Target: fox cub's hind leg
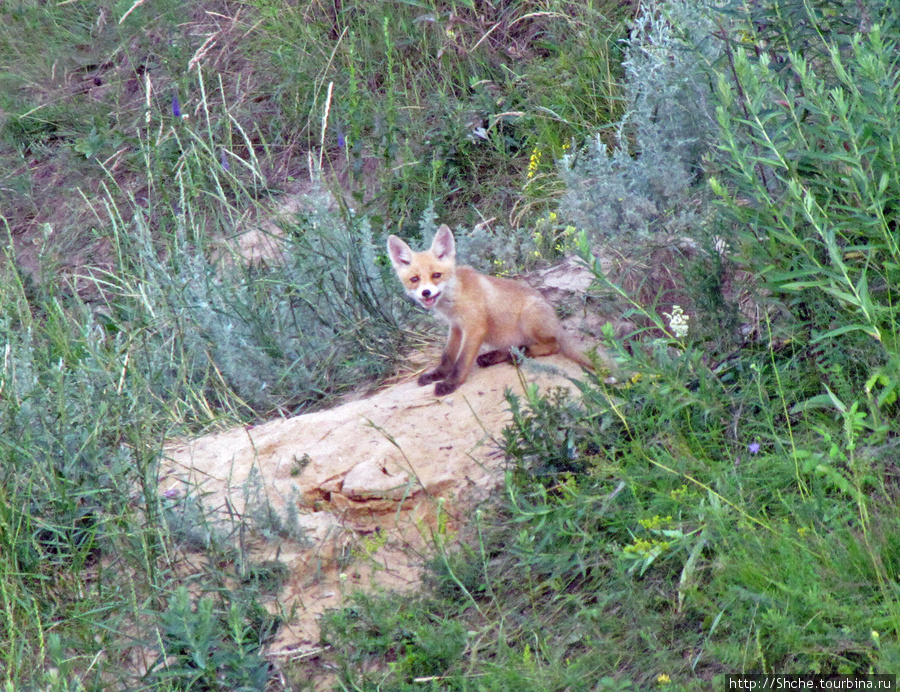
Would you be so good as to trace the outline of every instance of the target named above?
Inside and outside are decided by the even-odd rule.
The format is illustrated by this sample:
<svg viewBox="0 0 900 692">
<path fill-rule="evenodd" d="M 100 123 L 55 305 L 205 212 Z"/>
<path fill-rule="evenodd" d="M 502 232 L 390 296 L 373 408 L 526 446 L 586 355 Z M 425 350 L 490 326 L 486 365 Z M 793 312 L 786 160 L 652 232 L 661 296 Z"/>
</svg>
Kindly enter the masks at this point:
<svg viewBox="0 0 900 692">
<path fill-rule="evenodd" d="M 507 351 L 503 350 L 495 350 L 479 355 L 476 361 L 480 367 L 488 367 L 499 364 L 504 363 L 520 362 L 522 360 L 511 350 Z M 560 347 L 556 338 L 555 336 L 553 339 L 540 343 L 527 346 L 521 346 L 517 348 L 528 358 L 535 358 L 543 356 L 553 355 L 560 352 Z"/>
<path fill-rule="evenodd" d="M 523 343 L 518 347 L 527 357 L 533 358 L 557 354 L 561 351 L 560 336 L 562 329 L 555 314 L 549 304 L 538 302 L 532 305 L 520 321 L 520 325 L 532 325 L 532 328 L 523 334 Z M 518 359 L 511 350 L 495 350 L 484 353 L 477 358 L 478 366 L 487 367 L 502 363 L 513 362 Z"/>
<path fill-rule="evenodd" d="M 488 367 L 499 364 L 513 361 L 513 356 L 511 351 L 497 350 L 484 353 L 478 356 L 476 360 L 477 364 L 481 367 Z"/>
<path fill-rule="evenodd" d="M 525 354 L 530 358 L 554 355 L 561 352 L 561 343 L 562 327 L 552 307 L 544 301 L 532 303 L 528 310 L 529 316 L 526 322 L 532 326 L 527 335 L 529 344 L 524 350 Z"/>
<path fill-rule="evenodd" d="M 552 355 L 556 354 L 560 352 L 560 345 L 557 337 L 554 335 L 551 339 L 529 346 L 524 349 L 525 353 L 529 358 L 533 358 Z"/>
</svg>

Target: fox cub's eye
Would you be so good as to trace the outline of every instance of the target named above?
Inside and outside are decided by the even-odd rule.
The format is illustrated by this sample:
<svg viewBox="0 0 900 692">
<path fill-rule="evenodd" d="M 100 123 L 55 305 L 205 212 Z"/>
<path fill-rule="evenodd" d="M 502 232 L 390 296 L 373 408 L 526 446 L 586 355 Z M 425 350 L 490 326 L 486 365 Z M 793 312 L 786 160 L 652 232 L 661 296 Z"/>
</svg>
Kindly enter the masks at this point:
<svg viewBox="0 0 900 692">
<path fill-rule="evenodd" d="M 431 275 L 432 280 L 436 280 L 441 278 L 442 274 L 440 272 L 436 272 Z"/>
<path fill-rule="evenodd" d="M 420 279 L 419 280 L 419 276 L 414 276 L 409 279 L 412 284 L 418 283 Z"/>
</svg>

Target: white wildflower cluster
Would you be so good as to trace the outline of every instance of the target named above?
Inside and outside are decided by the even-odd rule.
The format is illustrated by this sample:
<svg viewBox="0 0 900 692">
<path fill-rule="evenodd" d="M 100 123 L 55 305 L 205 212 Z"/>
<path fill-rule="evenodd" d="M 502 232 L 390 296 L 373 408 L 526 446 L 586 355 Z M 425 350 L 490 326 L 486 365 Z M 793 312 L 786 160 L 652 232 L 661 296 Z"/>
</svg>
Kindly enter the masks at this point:
<svg viewBox="0 0 900 692">
<path fill-rule="evenodd" d="M 731 246 L 730 246 L 725 239 L 720 236 L 716 236 L 713 238 L 714 244 L 714 248 L 717 254 L 719 254 L 722 258 L 732 253 Z"/>
<path fill-rule="evenodd" d="M 681 306 L 677 305 L 673 305 L 671 313 L 663 313 L 669 320 L 669 326 L 674 336 L 679 339 L 686 337 L 689 331 L 689 315 L 685 314 Z"/>
</svg>

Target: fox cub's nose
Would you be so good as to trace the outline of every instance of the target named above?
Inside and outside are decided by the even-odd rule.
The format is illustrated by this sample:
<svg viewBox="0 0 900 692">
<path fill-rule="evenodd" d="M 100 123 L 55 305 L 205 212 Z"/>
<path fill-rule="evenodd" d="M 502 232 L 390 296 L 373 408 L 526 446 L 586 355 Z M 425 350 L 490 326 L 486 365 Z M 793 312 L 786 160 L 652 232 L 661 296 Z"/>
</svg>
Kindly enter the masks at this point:
<svg viewBox="0 0 900 692">
<path fill-rule="evenodd" d="M 424 289 L 421 294 L 423 298 L 427 298 L 431 296 L 431 291 L 428 289 Z"/>
</svg>

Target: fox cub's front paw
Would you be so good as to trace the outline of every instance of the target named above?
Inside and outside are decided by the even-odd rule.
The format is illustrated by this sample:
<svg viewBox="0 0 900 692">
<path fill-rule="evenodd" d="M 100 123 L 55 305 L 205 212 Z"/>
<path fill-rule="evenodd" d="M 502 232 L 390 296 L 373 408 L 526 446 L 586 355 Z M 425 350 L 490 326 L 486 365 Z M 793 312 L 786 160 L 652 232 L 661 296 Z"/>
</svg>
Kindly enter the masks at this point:
<svg viewBox="0 0 900 692">
<path fill-rule="evenodd" d="M 459 386 L 459 383 L 454 383 L 446 380 L 437 383 L 435 387 L 435 395 L 441 397 L 449 394 L 456 390 Z"/>
<path fill-rule="evenodd" d="M 442 374 L 437 370 L 434 370 L 421 374 L 417 380 L 418 386 L 424 386 L 443 379 L 446 376 Z"/>
</svg>

